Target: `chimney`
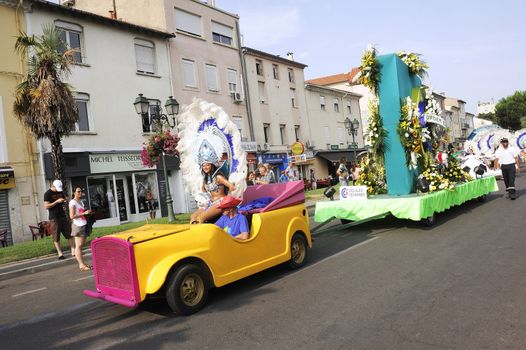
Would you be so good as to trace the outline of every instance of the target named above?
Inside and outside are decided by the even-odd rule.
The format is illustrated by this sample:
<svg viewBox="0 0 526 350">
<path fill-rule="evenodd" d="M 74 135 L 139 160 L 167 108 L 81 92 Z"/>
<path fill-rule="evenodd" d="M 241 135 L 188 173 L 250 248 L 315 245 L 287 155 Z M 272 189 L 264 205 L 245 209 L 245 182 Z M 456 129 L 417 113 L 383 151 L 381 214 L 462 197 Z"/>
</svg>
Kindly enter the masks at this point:
<svg viewBox="0 0 526 350">
<path fill-rule="evenodd" d="M 206 3 L 211 6 L 214 7 L 215 7 L 215 0 L 207 0 Z"/>
<path fill-rule="evenodd" d="M 287 59 L 293 61 L 294 61 L 293 52 L 287 52 Z"/>
<path fill-rule="evenodd" d="M 109 11 L 110 15 L 110 18 L 116 20 L 117 18 L 116 12 L 115 12 L 112 10 Z"/>
<path fill-rule="evenodd" d="M 69 7 L 73 7 L 75 4 L 75 0 L 60 0 L 59 3 L 60 5 Z"/>
</svg>

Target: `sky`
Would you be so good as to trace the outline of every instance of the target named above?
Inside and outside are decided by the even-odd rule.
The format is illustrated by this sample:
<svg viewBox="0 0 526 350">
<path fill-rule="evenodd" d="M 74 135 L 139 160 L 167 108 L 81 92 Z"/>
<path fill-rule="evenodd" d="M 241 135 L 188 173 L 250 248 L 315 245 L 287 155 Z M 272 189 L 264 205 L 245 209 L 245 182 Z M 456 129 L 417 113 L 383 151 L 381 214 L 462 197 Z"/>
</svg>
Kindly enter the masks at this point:
<svg viewBox="0 0 526 350">
<path fill-rule="evenodd" d="M 477 102 L 495 102 L 520 90 L 526 90 L 526 1 L 522 0 L 443 0 L 431 1 L 347 0 L 216 0 L 216 7 L 239 15 L 243 45 L 283 57 L 290 51 L 294 53 L 294 60 L 309 65 L 305 70 L 305 79 L 342 73 L 360 65 L 360 58 L 367 44 L 373 44 L 382 55 L 402 50 L 420 53 L 429 66 L 429 77 L 423 81 L 437 92 L 466 101 L 466 111 L 476 113 Z"/>
</svg>

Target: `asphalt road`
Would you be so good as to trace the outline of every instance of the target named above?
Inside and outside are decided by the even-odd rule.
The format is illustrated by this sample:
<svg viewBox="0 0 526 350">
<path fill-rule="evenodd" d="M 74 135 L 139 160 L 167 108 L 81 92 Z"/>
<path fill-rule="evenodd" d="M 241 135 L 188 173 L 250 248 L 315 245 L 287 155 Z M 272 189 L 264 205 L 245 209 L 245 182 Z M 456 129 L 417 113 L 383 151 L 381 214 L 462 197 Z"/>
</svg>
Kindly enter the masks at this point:
<svg viewBox="0 0 526 350">
<path fill-rule="evenodd" d="M 427 229 L 415 222 L 390 219 L 374 221 L 346 231 L 328 232 L 316 237 L 308 266 L 293 273 L 281 266 L 211 292 L 208 304 L 200 313 L 187 317 L 173 316 L 162 300 L 151 301 L 134 310 L 87 298 L 81 290 L 94 287 L 90 274 L 79 273 L 73 261 L 60 267 L 0 282 L 0 348 L 7 349 L 331 349 L 526 349 L 526 231 L 523 224 L 526 201 L 526 175 L 516 179 L 520 197 L 515 201 L 505 199 L 502 192 L 489 195 L 485 203 L 470 202 L 438 215 L 436 225 Z"/>
</svg>

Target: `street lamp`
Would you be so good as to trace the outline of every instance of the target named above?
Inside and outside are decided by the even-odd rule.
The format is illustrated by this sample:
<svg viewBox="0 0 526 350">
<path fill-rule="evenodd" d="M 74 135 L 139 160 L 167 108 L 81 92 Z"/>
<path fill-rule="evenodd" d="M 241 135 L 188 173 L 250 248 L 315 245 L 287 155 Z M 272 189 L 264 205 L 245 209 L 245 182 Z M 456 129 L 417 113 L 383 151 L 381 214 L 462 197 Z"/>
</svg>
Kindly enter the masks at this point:
<svg viewBox="0 0 526 350">
<path fill-rule="evenodd" d="M 150 128 L 154 125 L 157 130 L 162 129 L 163 124 L 166 124 L 169 128 L 173 128 L 177 125 L 176 116 L 179 111 L 179 103 L 170 95 L 165 104 L 165 108 L 168 115 L 162 113 L 162 109 L 158 102 L 151 106 L 150 104 L 150 100 L 139 93 L 139 96 L 135 99 L 134 104 L 137 114 L 142 117 L 142 116 L 150 111 L 151 115 L 148 124 Z M 173 200 L 171 194 L 165 161 L 165 153 L 162 149 L 162 156 L 163 170 L 166 187 L 166 202 L 168 213 L 168 222 L 172 223 L 176 220 L 173 211 Z M 143 125 L 145 121 L 143 117 Z M 153 109 L 149 108 L 153 106 Z"/>
<path fill-rule="evenodd" d="M 356 164 L 357 158 L 357 153 L 356 155 L 357 150 L 357 146 L 355 142 L 355 136 L 357 136 L 359 128 L 360 123 L 359 122 L 355 117 L 353 121 L 351 121 L 349 117 L 346 117 L 345 122 L 344 120 L 344 125 L 348 132 L 348 134 L 352 136 L 354 155 L 354 161 Z"/>
</svg>

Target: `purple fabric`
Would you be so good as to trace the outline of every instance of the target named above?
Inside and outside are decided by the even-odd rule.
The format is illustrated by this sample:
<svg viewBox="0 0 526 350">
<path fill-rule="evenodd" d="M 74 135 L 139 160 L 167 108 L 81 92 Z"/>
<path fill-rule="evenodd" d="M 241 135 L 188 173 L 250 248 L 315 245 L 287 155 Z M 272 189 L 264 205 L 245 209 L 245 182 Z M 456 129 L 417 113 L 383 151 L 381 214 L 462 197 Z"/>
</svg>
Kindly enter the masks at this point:
<svg viewBox="0 0 526 350">
<path fill-rule="evenodd" d="M 272 197 L 261 197 L 239 207 L 238 210 L 241 212 L 246 212 L 250 211 L 254 209 L 263 208 L 269 204 L 275 199 Z"/>
</svg>

